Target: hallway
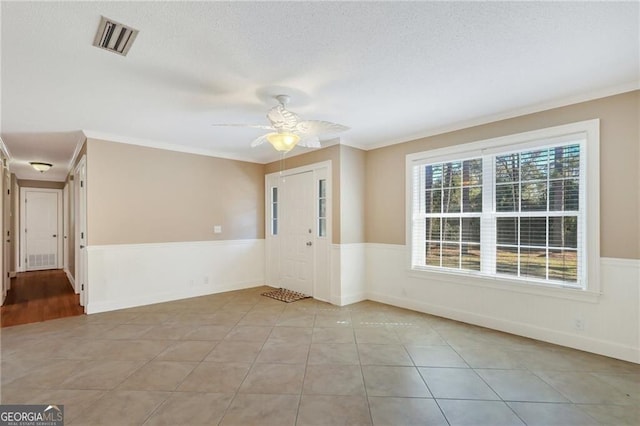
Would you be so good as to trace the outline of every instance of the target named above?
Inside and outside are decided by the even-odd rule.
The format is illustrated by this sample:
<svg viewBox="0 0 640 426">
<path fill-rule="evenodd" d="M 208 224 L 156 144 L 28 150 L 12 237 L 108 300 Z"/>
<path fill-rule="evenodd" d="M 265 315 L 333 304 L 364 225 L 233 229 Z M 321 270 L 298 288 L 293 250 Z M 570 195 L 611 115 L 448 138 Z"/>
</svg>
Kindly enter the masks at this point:
<svg viewBox="0 0 640 426">
<path fill-rule="evenodd" d="M 11 280 L 11 288 L 8 293 L 5 303 L 1 309 L 1 317 L 0 326 L 4 327 L 37 322 L 59 318 L 79 315 L 83 315 L 83 309 L 79 302 L 79 296 L 75 294 L 73 289 L 63 270 L 48 270 L 20 273 Z"/>
</svg>

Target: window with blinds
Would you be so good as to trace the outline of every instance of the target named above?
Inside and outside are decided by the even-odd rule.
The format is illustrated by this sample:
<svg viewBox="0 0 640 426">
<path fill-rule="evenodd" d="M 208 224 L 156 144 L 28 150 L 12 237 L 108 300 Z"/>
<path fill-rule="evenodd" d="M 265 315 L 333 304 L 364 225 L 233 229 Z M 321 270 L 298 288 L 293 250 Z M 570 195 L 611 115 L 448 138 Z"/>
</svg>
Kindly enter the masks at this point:
<svg viewBox="0 0 640 426">
<path fill-rule="evenodd" d="M 416 166 L 414 173 L 416 185 L 420 192 L 418 196 L 418 215 L 414 223 L 414 230 L 423 240 L 417 260 L 421 261 L 423 266 L 427 266 L 480 271 L 480 221 L 482 209 L 482 159 L 478 158 Z"/>
<path fill-rule="evenodd" d="M 578 132 L 528 141 L 512 145 L 484 143 L 479 150 L 477 144 L 411 155 L 408 164 L 410 220 L 411 268 L 417 270 L 460 273 L 579 288 L 586 287 L 586 181 L 585 177 L 587 132 Z"/>
<path fill-rule="evenodd" d="M 577 284 L 579 275 L 578 246 L 578 232 L 581 213 L 580 206 L 580 144 L 571 144 L 494 156 L 495 182 L 496 273 L 508 275 Z"/>
</svg>

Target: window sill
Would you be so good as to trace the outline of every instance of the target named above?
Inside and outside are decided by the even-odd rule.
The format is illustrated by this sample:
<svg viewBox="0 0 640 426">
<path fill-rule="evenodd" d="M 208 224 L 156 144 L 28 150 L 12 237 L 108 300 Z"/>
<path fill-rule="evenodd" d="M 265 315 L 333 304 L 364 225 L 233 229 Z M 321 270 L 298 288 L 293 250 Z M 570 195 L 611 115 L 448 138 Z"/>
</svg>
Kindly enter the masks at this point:
<svg viewBox="0 0 640 426">
<path fill-rule="evenodd" d="M 410 269 L 406 272 L 409 277 L 427 280 L 431 280 L 467 286 L 488 288 L 512 292 L 528 294 L 539 296 L 559 298 L 589 303 L 598 303 L 602 293 L 596 291 L 584 290 L 577 288 L 563 287 L 559 285 L 546 285 L 535 281 L 517 280 L 510 280 L 507 278 L 482 276 L 473 274 L 417 269 Z"/>
</svg>

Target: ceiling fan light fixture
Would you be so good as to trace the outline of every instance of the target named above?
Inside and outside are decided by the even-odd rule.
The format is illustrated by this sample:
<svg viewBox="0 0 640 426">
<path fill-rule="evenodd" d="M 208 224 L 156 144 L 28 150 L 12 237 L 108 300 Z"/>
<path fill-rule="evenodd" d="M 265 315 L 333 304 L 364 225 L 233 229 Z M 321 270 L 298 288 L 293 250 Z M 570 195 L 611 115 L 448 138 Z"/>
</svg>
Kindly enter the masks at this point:
<svg viewBox="0 0 640 426">
<path fill-rule="evenodd" d="M 29 163 L 35 170 L 41 172 L 39 173 L 43 173 L 49 170 L 52 166 L 53 165 L 49 163 L 39 162 L 29 162 Z"/>
<path fill-rule="evenodd" d="M 266 136 L 267 139 L 276 150 L 282 152 L 287 152 L 294 148 L 301 138 L 297 135 L 292 133 L 286 132 L 282 132 L 278 133 L 271 133 Z"/>
</svg>

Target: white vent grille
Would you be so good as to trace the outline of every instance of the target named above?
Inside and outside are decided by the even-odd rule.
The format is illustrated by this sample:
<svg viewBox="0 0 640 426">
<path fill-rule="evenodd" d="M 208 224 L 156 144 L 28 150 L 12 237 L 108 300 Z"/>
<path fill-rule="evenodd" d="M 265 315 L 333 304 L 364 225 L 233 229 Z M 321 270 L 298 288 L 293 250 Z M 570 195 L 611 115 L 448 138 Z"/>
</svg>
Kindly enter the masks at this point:
<svg viewBox="0 0 640 426">
<path fill-rule="evenodd" d="M 126 26 L 103 16 L 102 17 L 94 41 L 93 45 L 100 48 L 125 56 L 126 56 L 130 48 L 138 33 L 138 30 Z"/>
<path fill-rule="evenodd" d="M 57 264 L 56 254 L 30 254 L 28 257 L 28 264 L 30 268 L 42 268 L 51 267 L 56 268 Z"/>
</svg>

